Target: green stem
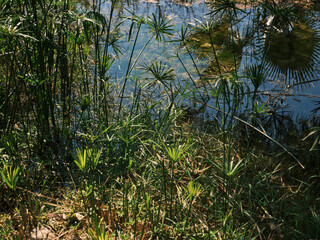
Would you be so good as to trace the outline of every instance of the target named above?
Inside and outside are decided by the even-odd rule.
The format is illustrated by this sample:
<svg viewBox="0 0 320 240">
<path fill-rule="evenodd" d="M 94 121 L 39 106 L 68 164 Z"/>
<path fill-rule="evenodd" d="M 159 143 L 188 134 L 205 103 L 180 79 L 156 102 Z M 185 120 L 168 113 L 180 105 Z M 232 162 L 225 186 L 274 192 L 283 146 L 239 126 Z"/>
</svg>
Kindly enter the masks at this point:
<svg viewBox="0 0 320 240">
<path fill-rule="evenodd" d="M 220 75 L 222 74 L 221 72 L 221 68 L 219 63 L 216 51 L 214 45 L 211 33 L 209 30 L 208 34 L 209 33 L 210 42 L 212 46 L 212 48 L 216 62 L 217 63 L 218 69 Z"/>
<path fill-rule="evenodd" d="M 136 35 L 136 36 L 133 48 L 131 52 L 130 59 L 128 65 L 127 71 L 125 77 L 124 84 L 123 84 L 120 96 L 119 112 L 119 118 L 120 116 L 121 109 L 122 107 L 123 97 L 126 85 L 128 78 L 132 71 L 135 65 L 140 57 L 142 53 L 153 38 L 155 35 L 155 33 L 153 34 L 141 50 L 130 68 L 130 66 L 133 54 L 136 44 L 136 43 L 139 33 L 141 25 L 142 24 L 139 24 L 138 31 Z"/>
</svg>

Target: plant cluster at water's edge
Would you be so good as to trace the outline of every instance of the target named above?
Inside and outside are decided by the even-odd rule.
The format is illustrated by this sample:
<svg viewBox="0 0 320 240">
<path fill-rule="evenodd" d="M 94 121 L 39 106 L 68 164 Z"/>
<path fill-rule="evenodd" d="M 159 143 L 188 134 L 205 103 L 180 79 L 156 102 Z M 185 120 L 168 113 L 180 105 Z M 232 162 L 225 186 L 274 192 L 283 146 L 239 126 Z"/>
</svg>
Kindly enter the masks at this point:
<svg viewBox="0 0 320 240">
<path fill-rule="evenodd" d="M 43 0 L 4 0 L 0 5 L 0 239 L 275 239 L 320 239 L 320 196 L 319 121 L 316 107 L 314 119 L 293 119 L 284 106 L 294 86 L 316 83 L 317 72 L 312 70 L 318 60 L 319 42 L 318 29 L 305 12 L 296 11 L 296 5 L 266 0 L 262 3 L 240 7 L 232 0 L 217 0 L 206 4 L 206 18 L 182 25 L 163 12 L 159 4 L 119 0 L 101 1 Z M 296 49 L 294 57 L 285 62 L 275 56 L 280 43 Z M 301 51 L 297 37 L 302 36 L 310 43 L 303 57 L 303 64 L 296 60 Z M 140 14 L 136 5 L 157 6 L 154 12 L 147 16 Z M 264 85 L 274 83 L 274 89 L 266 92 Z M 179 8 L 191 10 L 195 5 L 185 6 L 179 3 Z M 250 19 L 250 24 L 241 30 L 244 19 Z M 277 72 L 289 74 L 287 78 L 280 79 Z M 248 49 L 256 54 L 247 57 Z"/>
</svg>

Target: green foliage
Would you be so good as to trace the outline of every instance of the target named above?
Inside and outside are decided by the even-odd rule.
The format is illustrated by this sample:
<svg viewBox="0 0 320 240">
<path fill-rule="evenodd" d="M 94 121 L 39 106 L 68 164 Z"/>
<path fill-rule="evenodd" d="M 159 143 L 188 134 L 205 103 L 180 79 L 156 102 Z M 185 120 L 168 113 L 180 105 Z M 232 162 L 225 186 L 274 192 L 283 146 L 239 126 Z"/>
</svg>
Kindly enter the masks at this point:
<svg viewBox="0 0 320 240">
<path fill-rule="evenodd" d="M 187 188 L 188 190 L 188 195 L 191 202 L 198 194 L 199 194 L 201 189 L 201 185 L 198 183 L 196 183 L 192 181 L 191 180 L 188 184 Z"/>
<path fill-rule="evenodd" d="M 13 237 L 12 235 L 14 232 L 13 223 L 11 219 L 7 218 L 6 219 L 6 215 L 4 215 L 0 217 L 6 220 L 4 220 L 5 225 L 2 227 L 0 227 L 0 239 L 8 239 L 12 240 L 19 239 L 18 237 Z"/>
<path fill-rule="evenodd" d="M 306 137 L 302 139 L 304 140 L 303 141 L 312 136 L 312 135 L 316 135 L 315 139 L 311 148 L 310 147 L 310 151 L 315 150 L 316 146 L 320 143 L 320 134 L 319 136 L 320 131 L 320 127 L 315 127 L 311 129 L 310 130 L 310 131 Z"/>
<path fill-rule="evenodd" d="M 175 146 L 173 147 L 169 147 L 165 146 L 165 149 L 171 161 L 173 161 L 175 163 L 181 160 L 181 158 L 185 155 L 187 150 L 192 146 L 188 144 L 184 144 L 182 145 Z"/>
<path fill-rule="evenodd" d="M 102 224 L 102 222 L 99 223 L 97 216 L 95 218 L 94 216 L 94 221 L 95 225 L 94 228 L 90 228 L 88 232 L 90 236 L 93 240 L 107 240 L 111 239 L 112 236 L 110 236 L 105 228 Z"/>
<path fill-rule="evenodd" d="M 91 149 L 92 148 L 86 149 L 82 149 L 78 148 L 76 152 L 75 162 L 81 171 L 85 172 L 84 173 L 88 171 L 92 171 L 96 169 L 99 162 L 99 161 L 101 154 L 102 151 L 100 149 L 99 151 Z"/>
<path fill-rule="evenodd" d="M 166 37 L 169 36 L 173 36 L 174 29 L 170 19 L 168 19 L 166 15 L 161 15 L 161 13 L 160 11 L 157 17 L 153 12 L 152 17 L 153 18 L 150 17 L 148 22 L 147 23 L 150 29 L 150 33 L 151 32 L 156 35 L 155 36 L 157 40 L 162 41 L 166 40 Z"/>
<path fill-rule="evenodd" d="M 264 71 L 261 65 L 254 64 L 249 67 L 247 71 L 247 76 L 251 82 L 254 87 L 254 92 L 257 92 L 258 88 L 266 81 L 266 76 Z"/>
<path fill-rule="evenodd" d="M 15 167 L 11 166 L 7 166 L 0 170 L 0 173 L 3 181 L 6 183 L 8 187 L 15 191 L 17 187 L 17 183 L 19 176 L 20 171 L 20 167 L 19 166 Z"/>
<path fill-rule="evenodd" d="M 268 107 L 266 105 L 266 103 L 265 103 L 261 105 L 260 106 L 258 102 L 255 102 L 253 106 L 253 112 L 254 116 L 258 116 L 262 114 L 268 114 Z"/>
<path fill-rule="evenodd" d="M 297 17 L 296 13 L 299 8 L 299 4 L 295 3 L 283 2 L 277 2 L 273 0 L 265 0 L 262 5 L 267 11 L 270 16 L 273 16 L 272 22 L 269 24 L 273 27 L 278 28 L 285 31 L 286 35 L 290 34 L 289 33 L 288 31 L 289 27 L 293 27 L 292 25 L 292 21 Z"/>
<path fill-rule="evenodd" d="M 154 61 L 149 65 L 145 63 L 142 65 L 142 69 L 147 72 L 151 73 L 155 81 L 152 81 L 152 78 L 151 81 L 152 82 L 157 83 L 157 82 L 162 84 L 166 86 L 169 90 L 170 89 L 168 85 L 166 85 L 171 83 L 169 82 L 173 82 L 175 79 L 174 69 L 170 68 L 164 63 L 162 61 L 158 62 L 159 61 Z"/>
<path fill-rule="evenodd" d="M 208 3 L 211 9 L 210 14 L 215 15 L 219 13 L 223 15 L 226 13 L 230 14 L 231 16 L 229 17 L 237 17 L 237 12 L 240 11 L 244 12 L 245 11 L 241 9 L 236 6 L 237 5 L 237 1 L 231 0 L 217 0 L 209 2 Z"/>
</svg>

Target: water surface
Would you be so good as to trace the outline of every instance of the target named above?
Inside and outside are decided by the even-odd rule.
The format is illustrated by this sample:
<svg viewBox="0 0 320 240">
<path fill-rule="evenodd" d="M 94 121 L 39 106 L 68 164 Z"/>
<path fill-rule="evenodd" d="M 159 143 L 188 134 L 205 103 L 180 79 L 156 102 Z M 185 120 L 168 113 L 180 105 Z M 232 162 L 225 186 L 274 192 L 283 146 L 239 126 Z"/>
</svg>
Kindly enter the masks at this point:
<svg viewBox="0 0 320 240">
<path fill-rule="evenodd" d="M 317 107 L 317 103 L 320 99 L 319 91 L 320 87 L 320 16 L 319 12 L 308 10 L 303 11 L 300 17 L 291 23 L 290 29 L 286 32 L 276 28 L 268 29 L 267 22 L 271 16 L 262 12 L 260 8 L 253 8 L 247 7 L 238 13 L 237 18 L 230 23 L 229 18 L 222 15 L 215 15 L 216 27 L 212 33 L 217 50 L 220 63 L 223 68 L 223 74 L 229 74 L 236 69 L 241 81 L 245 82 L 250 89 L 254 89 L 247 77 L 249 68 L 254 65 L 262 67 L 266 79 L 258 88 L 258 98 L 261 102 L 276 101 L 274 107 L 283 108 L 287 114 L 295 118 L 299 117 L 310 118 L 315 116 L 313 110 Z M 189 74 L 195 82 L 200 80 L 199 71 L 202 78 L 210 77 L 218 75 L 216 64 L 213 57 L 212 47 L 207 36 L 199 30 L 194 30 L 189 37 L 187 45 L 197 65 L 199 73 L 195 67 L 190 57 L 179 43 L 151 41 L 141 56 L 132 76 L 143 77 L 139 65 L 156 61 L 165 62 L 169 67 L 173 68 L 176 75 L 175 86 L 178 88 L 187 84 L 193 85 Z M 191 27 L 197 26 L 202 22 L 208 21 L 210 11 L 206 3 L 202 1 L 192 3 L 163 0 L 157 1 L 139 1 L 126 6 L 121 12 L 121 16 L 129 16 L 133 13 L 138 16 L 148 16 L 164 14 L 170 18 L 175 30 L 174 37 L 167 38 L 168 41 L 177 39 L 182 26 Z M 127 69 L 129 57 L 134 40 L 126 41 L 131 27 L 130 21 L 126 21 L 121 25 L 120 30 L 123 35 L 121 44 L 123 55 L 118 58 L 110 72 L 112 76 L 121 82 Z M 151 35 L 147 27 L 143 26 L 139 35 L 134 57 L 136 57 Z M 102 13 L 108 15 L 110 10 L 110 3 L 104 3 Z M 178 53 L 189 73 L 188 74 L 177 57 Z M 120 19 L 112 23 L 116 24 Z M 233 63 L 236 58 L 236 65 Z"/>
</svg>

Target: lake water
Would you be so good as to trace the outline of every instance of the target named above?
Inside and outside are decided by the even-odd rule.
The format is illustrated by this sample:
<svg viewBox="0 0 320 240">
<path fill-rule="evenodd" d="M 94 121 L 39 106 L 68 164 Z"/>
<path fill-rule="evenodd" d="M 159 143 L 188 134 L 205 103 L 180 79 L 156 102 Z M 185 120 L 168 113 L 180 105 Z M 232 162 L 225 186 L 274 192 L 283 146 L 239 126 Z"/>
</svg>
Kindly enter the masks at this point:
<svg viewBox="0 0 320 240">
<path fill-rule="evenodd" d="M 320 102 L 320 12 L 309 10 L 303 11 L 298 19 L 291 22 L 287 32 L 283 31 L 274 25 L 268 26 L 268 22 L 273 16 L 264 12 L 259 8 L 246 7 L 238 13 L 236 20 L 231 23 L 221 15 L 217 15 L 215 20 L 218 27 L 212 32 L 213 38 L 221 41 L 217 45 L 218 58 L 223 68 L 223 73 L 228 74 L 235 68 L 233 58 L 237 59 L 237 72 L 240 79 L 248 85 L 251 91 L 254 89 L 247 77 L 247 71 L 252 65 L 261 66 L 265 75 L 265 81 L 258 87 L 258 98 L 261 102 L 276 101 L 272 106 L 280 108 L 293 118 L 317 118 L 319 111 L 314 112 Z M 161 14 L 165 14 L 170 18 L 175 30 L 174 37 L 167 40 L 173 40 L 177 38 L 182 26 L 195 26 L 207 21 L 209 17 L 208 5 L 201 1 L 192 3 L 164 0 L 157 1 L 139 1 L 125 7 L 138 16 L 149 16 Z M 138 68 L 144 63 L 149 63 L 155 60 L 165 62 L 169 67 L 173 68 L 176 76 L 175 85 L 177 89 L 191 82 L 188 74 L 177 57 L 177 52 L 194 81 L 199 81 L 199 76 L 189 55 L 179 47 L 179 43 L 169 42 L 160 42 L 153 40 L 147 47 L 139 59 L 137 67 L 131 76 L 141 77 L 141 72 Z M 213 78 L 218 74 L 208 38 L 204 37 L 202 32 L 194 31 L 189 37 L 187 45 L 203 77 Z M 133 42 L 127 40 L 131 25 L 130 21 L 125 21 L 120 28 L 123 38 L 121 45 L 123 55 L 116 60 L 110 72 L 113 77 L 121 82 L 125 74 Z M 149 29 L 143 25 L 137 44 L 134 59 L 150 37 Z M 110 10 L 110 3 L 104 3 L 102 10 L 103 14 L 108 15 Z M 119 15 L 130 16 L 129 10 L 123 9 Z M 232 42 L 230 33 L 231 25 L 236 46 Z M 235 46 L 237 50 L 236 57 L 231 53 Z M 122 19 L 113 22 L 114 25 Z"/>
</svg>

